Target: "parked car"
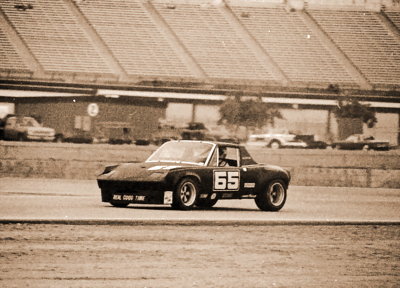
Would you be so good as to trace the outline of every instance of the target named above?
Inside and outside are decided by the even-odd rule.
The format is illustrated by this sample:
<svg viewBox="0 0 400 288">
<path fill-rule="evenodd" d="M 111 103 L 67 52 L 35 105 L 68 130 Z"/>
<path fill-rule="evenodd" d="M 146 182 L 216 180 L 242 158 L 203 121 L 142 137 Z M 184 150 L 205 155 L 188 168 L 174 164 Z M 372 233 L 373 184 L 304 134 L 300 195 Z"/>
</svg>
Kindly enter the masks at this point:
<svg viewBox="0 0 400 288">
<path fill-rule="evenodd" d="M 181 139 L 181 132 L 179 128 L 178 128 L 172 123 L 164 119 L 160 119 L 158 125 L 158 129 L 152 134 L 152 138 L 150 142 L 155 145 L 159 146 L 166 142 L 173 140 L 177 140 Z"/>
<path fill-rule="evenodd" d="M 0 139 L 8 140 L 25 141 L 53 141 L 55 138 L 55 131 L 53 128 L 47 127 L 42 126 L 35 118 L 29 116 L 17 115 L 10 114 L 3 118 L 0 122 Z"/>
<path fill-rule="evenodd" d="M 205 140 L 207 136 L 208 132 L 208 130 L 202 122 L 190 122 L 181 132 L 181 138 L 185 140 Z"/>
<path fill-rule="evenodd" d="M 303 141 L 296 139 L 296 135 L 285 131 L 275 130 L 265 134 L 256 134 L 250 135 L 246 145 L 252 146 L 267 147 L 274 149 L 285 148 L 306 148 L 307 144 Z"/>
<path fill-rule="evenodd" d="M 372 136 L 368 136 L 361 134 L 354 134 L 342 141 L 333 142 L 330 146 L 334 149 L 357 150 L 389 150 L 390 146 L 389 141 L 381 140 L 377 140 Z"/>
<path fill-rule="evenodd" d="M 328 146 L 329 145 L 325 142 L 320 140 L 316 140 L 316 139 L 315 135 L 296 135 L 295 139 L 303 142 L 307 144 L 305 148 L 312 149 L 326 149 Z"/>
<path fill-rule="evenodd" d="M 216 141 L 234 143 L 240 143 L 239 138 L 230 131 L 224 126 L 219 125 L 217 126 L 212 126 L 208 127 L 207 139 Z"/>
<path fill-rule="evenodd" d="M 106 167 L 104 171 L 97 179 L 98 185 L 101 190 L 101 200 L 117 207 L 126 207 L 129 203 L 150 204 L 170 204 L 174 209 L 188 210 L 195 206 L 203 208 L 209 208 L 216 204 L 218 200 L 227 199 L 254 199 L 259 209 L 266 211 L 278 211 L 284 206 L 287 196 L 287 191 L 290 180 L 290 173 L 285 169 L 275 166 L 256 163 L 247 151 L 244 146 L 232 143 L 205 141 L 179 140 L 164 143 L 143 163 L 127 163 Z"/>
</svg>

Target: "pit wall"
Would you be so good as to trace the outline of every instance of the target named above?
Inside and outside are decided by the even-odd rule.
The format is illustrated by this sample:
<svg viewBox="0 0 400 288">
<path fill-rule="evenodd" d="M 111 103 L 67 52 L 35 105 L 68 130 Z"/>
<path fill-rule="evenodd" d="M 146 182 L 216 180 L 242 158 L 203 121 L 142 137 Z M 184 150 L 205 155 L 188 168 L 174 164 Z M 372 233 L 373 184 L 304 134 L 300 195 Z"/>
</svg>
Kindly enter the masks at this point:
<svg viewBox="0 0 400 288">
<path fill-rule="evenodd" d="M 276 150 L 261 148 L 248 148 L 249 152 L 257 162 L 277 165 L 290 169 L 292 176 L 292 185 L 309 186 L 324 186 L 388 188 L 400 188 L 400 150 L 386 152 L 366 151 L 307 150 L 292 150 L 288 149 Z M 105 166 L 125 162 L 139 162 L 144 160 L 157 148 L 153 146 L 117 145 L 96 144 L 21 143 L 0 141 L 0 177 L 53 178 L 78 179 L 95 179 L 103 170 Z"/>
</svg>

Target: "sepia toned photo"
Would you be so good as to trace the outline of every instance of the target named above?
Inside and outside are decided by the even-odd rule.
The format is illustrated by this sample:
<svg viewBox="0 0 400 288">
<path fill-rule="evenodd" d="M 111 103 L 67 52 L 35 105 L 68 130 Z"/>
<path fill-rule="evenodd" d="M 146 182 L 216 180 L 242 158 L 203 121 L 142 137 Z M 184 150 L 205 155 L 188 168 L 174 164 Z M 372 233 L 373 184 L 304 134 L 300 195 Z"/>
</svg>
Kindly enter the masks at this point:
<svg viewBox="0 0 400 288">
<path fill-rule="evenodd" d="M 400 0 L 0 0 L 0 287 L 230 287 L 398 287 L 400 283 Z"/>
</svg>

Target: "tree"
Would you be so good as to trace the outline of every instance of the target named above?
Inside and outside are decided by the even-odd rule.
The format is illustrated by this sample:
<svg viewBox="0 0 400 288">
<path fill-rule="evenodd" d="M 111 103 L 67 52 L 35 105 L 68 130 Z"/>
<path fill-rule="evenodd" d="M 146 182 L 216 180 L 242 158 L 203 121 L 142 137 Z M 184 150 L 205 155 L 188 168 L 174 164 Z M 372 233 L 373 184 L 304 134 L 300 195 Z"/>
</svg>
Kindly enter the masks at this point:
<svg viewBox="0 0 400 288">
<path fill-rule="evenodd" d="M 344 118 L 361 119 L 363 123 L 367 124 L 368 128 L 374 127 L 377 122 L 377 119 L 375 115 L 375 111 L 370 108 L 370 105 L 366 104 L 361 104 L 358 100 L 350 98 L 338 99 L 338 104 L 334 111 L 335 116 L 338 118 Z"/>
<path fill-rule="evenodd" d="M 248 129 L 261 128 L 267 124 L 271 124 L 273 127 L 275 118 L 282 119 L 282 115 L 276 105 L 262 102 L 260 97 L 256 98 L 252 98 L 248 100 L 242 101 L 239 96 L 233 96 L 227 98 L 220 107 L 219 111 L 221 116 L 219 122 L 228 125 L 235 127 L 237 131 L 238 126 L 243 126 Z"/>
</svg>

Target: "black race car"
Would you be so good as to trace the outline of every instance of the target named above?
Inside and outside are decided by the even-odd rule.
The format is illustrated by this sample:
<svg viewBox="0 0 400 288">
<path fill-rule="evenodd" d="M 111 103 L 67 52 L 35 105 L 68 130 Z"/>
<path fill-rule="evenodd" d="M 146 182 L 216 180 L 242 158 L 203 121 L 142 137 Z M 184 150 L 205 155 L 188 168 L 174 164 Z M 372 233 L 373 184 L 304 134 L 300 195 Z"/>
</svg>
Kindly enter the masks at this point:
<svg viewBox="0 0 400 288">
<path fill-rule="evenodd" d="M 290 173 L 285 169 L 271 165 L 257 164 L 243 146 L 231 143 L 204 141 L 179 140 L 166 142 L 160 147 L 143 163 L 124 163 L 119 165 L 106 167 L 104 171 L 97 179 L 103 202 L 108 202 L 117 207 L 125 207 L 130 203 L 153 204 L 170 204 L 174 209 L 188 210 L 195 206 L 203 208 L 210 208 L 222 199 L 255 199 L 256 206 L 265 211 L 278 211 L 284 206 L 287 196 L 287 191 L 290 180 Z"/>
</svg>

